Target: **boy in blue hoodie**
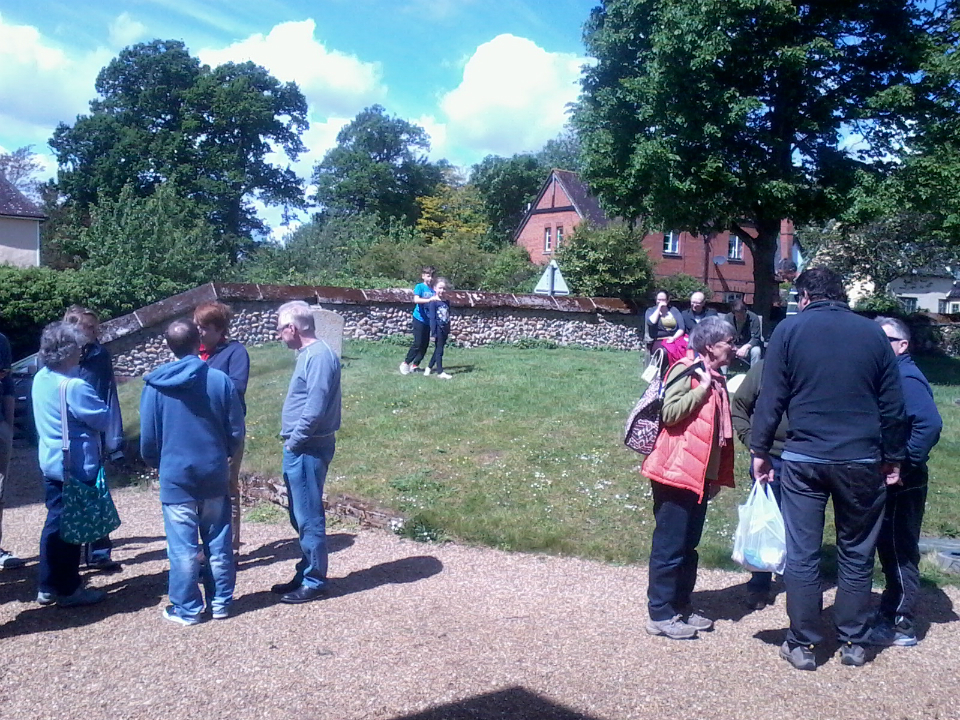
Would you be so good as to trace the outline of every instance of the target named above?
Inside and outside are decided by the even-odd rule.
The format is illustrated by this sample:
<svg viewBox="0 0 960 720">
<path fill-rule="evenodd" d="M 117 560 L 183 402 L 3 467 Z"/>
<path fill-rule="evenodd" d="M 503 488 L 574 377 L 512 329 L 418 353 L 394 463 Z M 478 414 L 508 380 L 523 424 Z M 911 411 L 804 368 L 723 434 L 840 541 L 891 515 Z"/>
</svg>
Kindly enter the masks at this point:
<svg viewBox="0 0 960 720">
<path fill-rule="evenodd" d="M 171 323 L 166 332 L 166 344 L 178 359 L 162 366 L 145 376 L 140 408 L 141 422 L 141 455 L 148 465 L 159 468 L 160 490 L 170 567 L 169 580 L 170 605 L 164 611 L 164 618 L 183 625 L 196 625 L 205 606 L 199 584 L 200 568 L 198 534 L 212 575 L 213 596 L 205 599 L 214 619 L 228 618 L 235 582 L 235 569 L 232 542 L 228 458 L 241 447 L 245 430 L 242 405 L 236 390 L 226 374 L 210 367 L 196 355 L 201 340 L 196 325 L 182 320 Z"/>
</svg>

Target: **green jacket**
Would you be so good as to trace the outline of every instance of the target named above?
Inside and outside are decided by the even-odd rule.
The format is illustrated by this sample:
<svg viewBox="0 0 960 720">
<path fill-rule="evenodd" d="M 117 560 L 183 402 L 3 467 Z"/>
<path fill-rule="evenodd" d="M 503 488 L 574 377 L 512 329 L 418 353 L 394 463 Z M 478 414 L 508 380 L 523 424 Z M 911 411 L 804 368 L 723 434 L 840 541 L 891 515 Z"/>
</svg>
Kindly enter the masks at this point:
<svg viewBox="0 0 960 720">
<path fill-rule="evenodd" d="M 762 360 L 752 366 L 731 400 L 731 410 L 733 427 L 741 442 L 749 449 L 750 441 L 751 422 L 757 399 L 760 393 L 761 378 L 764 362 Z M 785 412 L 776 430 L 774 440 L 769 454 L 777 457 L 781 455 L 789 426 L 787 417 Z"/>
</svg>

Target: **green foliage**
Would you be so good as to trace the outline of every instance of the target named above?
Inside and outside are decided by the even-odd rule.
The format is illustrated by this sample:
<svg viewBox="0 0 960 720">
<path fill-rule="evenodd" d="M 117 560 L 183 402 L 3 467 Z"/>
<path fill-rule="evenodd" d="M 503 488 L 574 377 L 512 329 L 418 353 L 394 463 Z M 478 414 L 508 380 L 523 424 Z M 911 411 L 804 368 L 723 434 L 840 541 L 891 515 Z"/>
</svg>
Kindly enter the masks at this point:
<svg viewBox="0 0 960 720">
<path fill-rule="evenodd" d="M 10 152 L 0 152 L 0 174 L 4 177 L 22 193 L 30 199 L 37 199 L 38 183 L 34 177 L 44 168 L 33 150 L 33 145 L 27 145 Z"/>
<path fill-rule="evenodd" d="M 668 291 L 673 298 L 687 300 L 694 292 L 700 292 L 704 294 L 707 301 L 711 299 L 713 292 L 710 287 L 698 279 L 686 274 L 681 273 L 675 275 L 657 278 L 656 282 L 657 288 Z"/>
<path fill-rule="evenodd" d="M 833 3 L 804 5 L 776 0 L 607 0 L 594 9 L 585 30 L 585 45 L 597 62 L 584 68 L 583 92 L 574 116 L 584 148 L 585 178 L 610 210 L 628 219 L 642 219 L 648 226 L 700 231 L 734 230 L 751 249 L 754 259 L 756 304 L 766 316 L 775 292 L 773 269 L 781 218 L 791 218 L 799 224 L 836 217 L 848 203 L 859 166 L 894 150 L 910 130 L 904 118 L 921 106 L 908 104 L 922 92 L 920 71 L 927 42 L 925 11 L 920 2 Z M 860 151 L 839 149 L 838 138 L 854 126 L 860 131 Z M 755 240 L 743 231 L 741 223 L 751 222 L 759 234 Z"/>
<path fill-rule="evenodd" d="M 886 315 L 902 315 L 903 311 L 903 307 L 897 298 L 891 295 L 884 293 L 876 293 L 859 299 L 856 303 L 854 309 L 859 312 L 871 312 Z"/>
<path fill-rule="evenodd" d="M 147 198 L 137 197 L 132 186 L 125 187 L 116 201 L 106 199 L 91 208 L 91 225 L 81 233 L 79 241 L 87 258 L 83 269 L 94 274 L 99 280 L 94 292 L 114 314 L 129 312 L 158 300 L 210 281 L 227 261 L 214 243 L 215 231 L 197 212 L 192 205 L 180 199 L 171 185 L 163 184 Z"/>
<path fill-rule="evenodd" d="M 582 146 L 575 127 L 571 125 L 567 125 L 556 138 L 549 140 L 537 154 L 537 159 L 546 172 L 552 169 L 561 169 L 580 173 L 583 165 Z M 544 177 L 541 181 L 547 176 L 544 171 Z"/>
<path fill-rule="evenodd" d="M 294 161 L 304 149 L 299 134 L 308 127 L 306 99 L 294 83 L 280 83 L 263 68 L 250 63 L 230 63 L 211 69 L 191 56 L 182 42 L 155 40 L 126 48 L 100 72 L 95 85 L 99 97 L 90 103 L 90 114 L 78 117 L 72 127 L 61 122 L 50 141 L 59 163 L 58 188 L 68 202 L 84 213 L 97 202 L 117 200 L 128 185 L 137 197 L 149 196 L 162 183 L 172 183 L 180 197 L 192 199 L 215 229 L 223 250 L 233 261 L 248 249 L 252 233 L 266 229 L 250 202 L 255 197 L 267 205 L 303 207 L 302 183 L 290 168 L 282 169 L 267 160 L 272 152 L 281 151 Z"/>
<path fill-rule="evenodd" d="M 530 261 L 528 253 L 525 248 L 515 245 L 508 245 L 497 252 L 489 261 L 485 269 L 482 281 L 477 289 L 482 291 L 495 292 L 528 293 L 532 292 L 537 280 L 544 269 Z"/>
<path fill-rule="evenodd" d="M 393 219 L 414 226 L 419 216 L 418 197 L 431 195 L 442 178 L 442 167 L 429 162 L 426 156 L 430 146 L 428 136 L 423 128 L 396 117 L 389 117 L 382 106 L 374 105 L 364 110 L 338 133 L 337 143 L 314 168 L 313 181 L 317 188 L 315 199 L 325 212 L 335 216 L 373 213 L 384 227 Z"/>
<path fill-rule="evenodd" d="M 528 204 L 534 201 L 541 186 L 544 182 L 549 168 L 545 169 L 537 157 L 529 154 L 520 154 L 507 158 L 490 155 L 472 168 L 471 183 L 475 185 L 481 196 L 492 235 L 492 248 L 509 243 L 523 218 Z"/>
<path fill-rule="evenodd" d="M 614 297 L 629 300 L 646 296 L 650 290 L 653 279 L 653 267 L 649 257 L 641 245 L 643 234 L 625 224 L 615 223 L 603 228 L 596 228 L 585 222 L 580 224 L 559 249 L 557 261 L 568 284 L 575 294 L 596 297 Z"/>
</svg>

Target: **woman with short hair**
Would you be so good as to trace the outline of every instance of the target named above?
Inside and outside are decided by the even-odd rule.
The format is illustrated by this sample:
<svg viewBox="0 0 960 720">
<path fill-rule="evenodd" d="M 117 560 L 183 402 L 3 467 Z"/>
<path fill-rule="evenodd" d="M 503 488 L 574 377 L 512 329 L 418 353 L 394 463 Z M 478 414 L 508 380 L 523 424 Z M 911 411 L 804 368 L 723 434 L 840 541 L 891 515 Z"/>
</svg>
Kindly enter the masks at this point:
<svg viewBox="0 0 960 720">
<path fill-rule="evenodd" d="M 691 597 L 696 581 L 698 562 L 697 550 L 705 519 L 708 499 L 713 497 L 721 486 L 734 487 L 734 447 L 730 404 L 721 368 L 729 363 L 733 352 L 734 327 L 718 317 L 707 317 L 690 332 L 690 344 L 698 359 L 690 352 L 668 370 L 661 414 L 662 426 L 653 450 L 643 463 L 641 473 L 651 480 L 655 524 L 650 551 L 648 598 L 649 619 L 646 628 L 648 633 L 677 639 L 694 638 L 699 630 L 711 630 L 714 622 L 691 611 Z"/>
<path fill-rule="evenodd" d="M 201 344 L 198 356 L 211 367 L 222 371 L 230 377 L 239 395 L 241 406 L 246 415 L 245 393 L 248 385 L 250 365 L 249 355 L 245 347 L 238 341 L 229 339 L 228 335 L 232 312 L 231 308 L 223 303 L 212 301 L 196 306 L 194 313 L 194 321 L 200 332 Z M 230 473 L 229 493 L 231 498 L 232 518 L 232 540 L 234 553 L 239 552 L 242 509 L 239 476 L 244 447 L 242 441 L 239 448 L 230 459 L 229 469 Z"/>
<path fill-rule="evenodd" d="M 62 540 L 60 529 L 63 501 L 64 472 L 68 472 L 73 479 L 90 484 L 95 483 L 102 463 L 100 441 L 100 434 L 106 431 L 110 422 L 110 410 L 90 384 L 75 375 L 87 337 L 76 325 L 64 322 L 53 322 L 42 332 L 39 356 L 42 367 L 35 376 L 32 387 L 32 400 L 39 445 L 39 463 L 44 479 L 47 518 L 41 535 L 38 604 L 47 605 L 55 603 L 62 607 L 87 605 L 102 601 L 107 596 L 103 590 L 83 588 L 79 572 L 81 547 Z M 62 449 L 63 427 L 65 419 L 68 429 L 70 466 L 65 469 Z M 61 391 L 65 392 L 67 418 L 61 412 Z"/>
</svg>

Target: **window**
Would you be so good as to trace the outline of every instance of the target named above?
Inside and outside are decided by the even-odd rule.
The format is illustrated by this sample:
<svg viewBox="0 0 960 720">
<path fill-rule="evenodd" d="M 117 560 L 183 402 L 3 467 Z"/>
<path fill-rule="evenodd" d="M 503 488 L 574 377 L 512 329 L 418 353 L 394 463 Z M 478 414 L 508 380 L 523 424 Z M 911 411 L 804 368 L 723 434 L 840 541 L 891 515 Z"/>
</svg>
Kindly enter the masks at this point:
<svg viewBox="0 0 960 720">
<path fill-rule="evenodd" d="M 956 302 L 952 302 L 950 305 L 950 314 L 960 314 L 960 303 Z"/>
<path fill-rule="evenodd" d="M 663 255 L 680 255 L 680 234 L 676 231 L 664 232 L 663 251 Z"/>
<path fill-rule="evenodd" d="M 744 292 L 725 292 L 724 295 L 724 303 L 729 304 L 737 300 L 743 300 L 744 296 Z"/>
<path fill-rule="evenodd" d="M 556 231 L 556 237 L 555 239 L 556 243 L 556 247 L 559 251 L 559 249 L 563 240 L 563 226 L 557 226 Z"/>
<path fill-rule="evenodd" d="M 904 313 L 909 314 L 916 313 L 918 310 L 918 300 L 914 297 L 905 297 L 901 296 L 898 299 L 903 309 Z"/>
<path fill-rule="evenodd" d="M 736 261 L 743 261 L 743 244 L 740 238 L 736 234 L 731 234 L 729 238 L 728 249 L 728 259 Z"/>
<path fill-rule="evenodd" d="M 547 253 L 552 252 L 553 249 L 551 237 L 551 228 L 547 226 L 544 230 L 544 252 Z"/>
<path fill-rule="evenodd" d="M 947 301 L 942 299 L 938 301 L 938 314 L 946 314 L 948 310 L 947 309 Z"/>
</svg>

